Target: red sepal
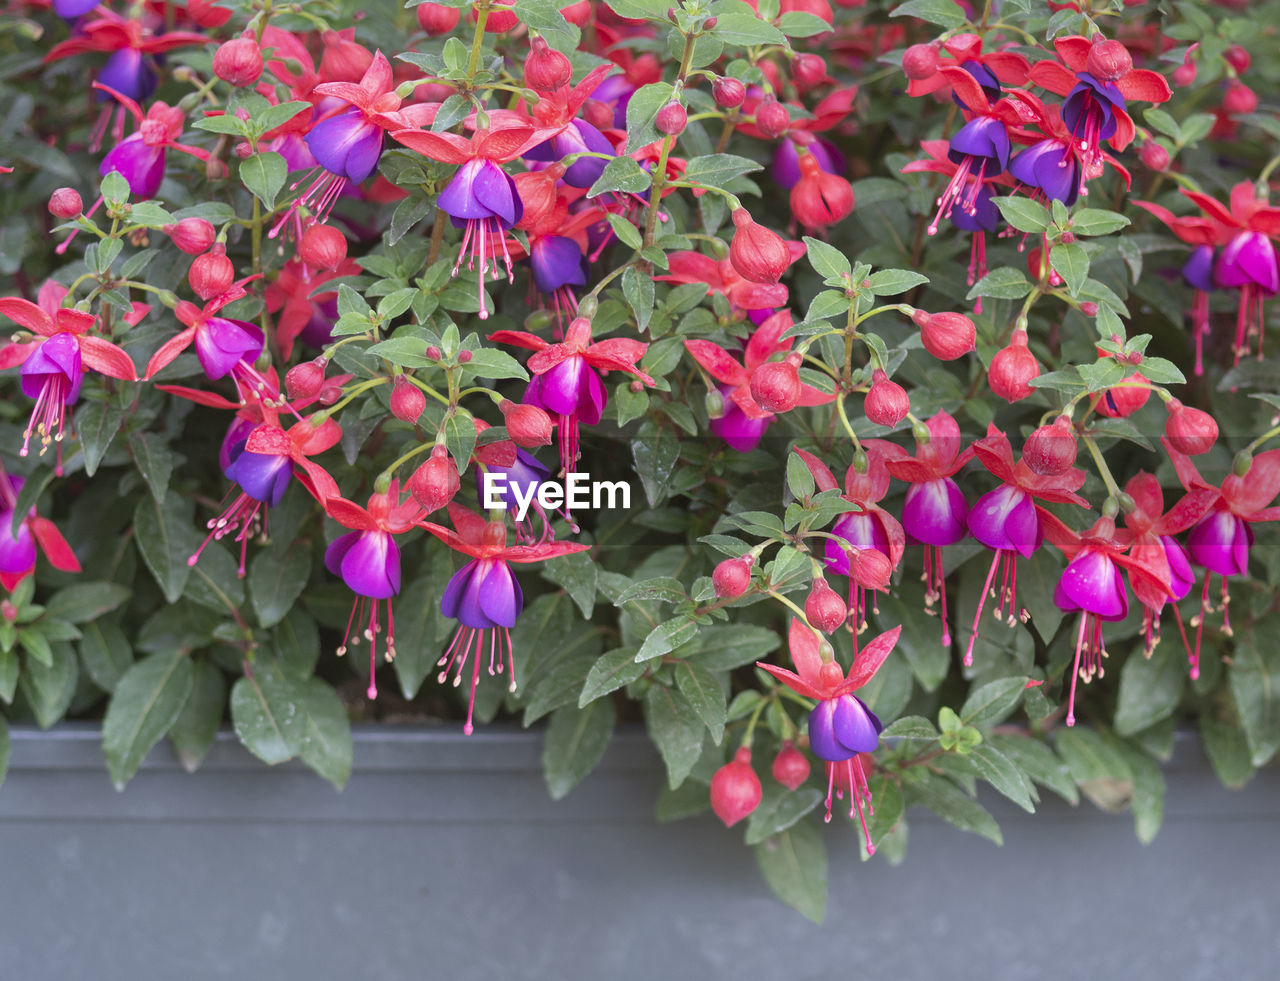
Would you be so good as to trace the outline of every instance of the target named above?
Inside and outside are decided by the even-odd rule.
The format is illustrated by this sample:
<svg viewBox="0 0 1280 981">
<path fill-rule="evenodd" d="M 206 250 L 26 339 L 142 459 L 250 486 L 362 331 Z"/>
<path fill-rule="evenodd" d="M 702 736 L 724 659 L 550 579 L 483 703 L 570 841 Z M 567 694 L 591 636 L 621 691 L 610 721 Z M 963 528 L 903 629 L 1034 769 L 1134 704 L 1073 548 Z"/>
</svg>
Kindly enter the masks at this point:
<svg viewBox="0 0 1280 981">
<path fill-rule="evenodd" d="M 50 520 L 36 516 L 28 518 L 27 522 L 35 539 L 50 562 L 57 569 L 68 572 L 81 572 L 81 567 L 71 547 L 61 533 Z"/>
<path fill-rule="evenodd" d="M 359 531 L 371 531 L 377 529 L 377 524 L 373 517 L 363 508 L 340 496 L 336 496 L 328 499 L 323 502 L 324 509 L 329 516 L 344 527 Z"/>
<path fill-rule="evenodd" d="M 83 361 L 86 366 L 99 373 L 122 381 L 138 381 L 135 365 L 125 351 L 116 345 L 99 337 L 83 336 L 78 340 Z"/>
<path fill-rule="evenodd" d="M 163 344 L 150 359 L 144 376 L 148 380 L 170 363 L 187 347 L 193 342 L 195 335 L 195 328 L 188 327 Z"/>
<path fill-rule="evenodd" d="M 899 625 L 879 635 L 862 646 L 849 673 L 847 687 L 851 691 L 860 688 L 869 682 L 894 648 L 903 627 Z"/>
</svg>

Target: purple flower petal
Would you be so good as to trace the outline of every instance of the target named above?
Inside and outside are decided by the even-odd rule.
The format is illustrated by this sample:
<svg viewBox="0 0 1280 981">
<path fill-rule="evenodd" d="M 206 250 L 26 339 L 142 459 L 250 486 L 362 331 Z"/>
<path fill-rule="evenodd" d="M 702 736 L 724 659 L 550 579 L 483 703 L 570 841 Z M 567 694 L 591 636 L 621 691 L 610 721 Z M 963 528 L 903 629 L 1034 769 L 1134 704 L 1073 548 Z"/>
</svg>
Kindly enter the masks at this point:
<svg viewBox="0 0 1280 981">
<path fill-rule="evenodd" d="M 520 221 L 523 216 L 523 203 L 512 178 L 496 163 L 485 160 L 477 173 L 472 186 L 472 192 L 480 206 L 484 209 L 487 215 L 498 218 L 505 228 L 509 228 Z"/>
<path fill-rule="evenodd" d="M 837 738 L 835 732 L 835 717 L 836 705 L 835 700 L 827 699 L 818 703 L 811 712 L 809 716 L 808 732 L 811 749 L 817 758 L 830 762 L 837 762 L 851 758 L 855 754 L 847 751 Z"/>
<path fill-rule="evenodd" d="M 1182 270 L 1182 275 L 1187 284 L 1197 291 L 1209 292 L 1215 289 L 1213 270 L 1215 262 L 1215 251 L 1213 246 L 1205 244 L 1197 247 L 1191 254 Z"/>
<path fill-rule="evenodd" d="M 1194 584 L 1194 575 L 1186 549 L 1172 536 L 1160 536 L 1160 542 L 1164 549 L 1171 570 L 1171 589 L 1174 600 L 1180 600 L 1188 594 Z"/>
<path fill-rule="evenodd" d="M 879 719 L 854 695 L 846 694 L 835 700 L 836 706 L 833 718 L 834 732 L 838 741 L 851 753 L 868 752 L 874 751 L 877 747 L 882 726 Z"/>
<path fill-rule="evenodd" d="M 100 166 L 100 175 L 105 176 L 113 171 L 121 174 L 129 186 L 131 195 L 140 198 L 151 198 L 155 196 L 163 179 L 165 166 L 165 152 L 163 148 L 148 146 L 138 132 L 125 139 L 106 154 Z"/>
<path fill-rule="evenodd" d="M 474 560 L 467 563 L 452 576 L 441 598 L 441 611 L 444 616 L 464 622 L 460 614 L 460 610 L 465 599 L 471 591 L 470 584 L 473 576 L 480 564 L 479 560 Z"/>
<path fill-rule="evenodd" d="M 902 514 L 902 521 L 905 531 L 918 541 L 928 545 L 943 546 L 953 544 L 964 538 L 967 532 L 965 521 L 969 508 L 962 493 L 951 478 L 942 478 L 917 484 L 912 484 L 906 492 Z"/>
<path fill-rule="evenodd" d="M 478 602 L 485 618 L 491 621 L 488 626 L 513 627 L 523 607 L 523 595 L 518 583 L 508 564 L 501 560 L 489 560 L 490 568 L 484 573 L 476 591 Z"/>
<path fill-rule="evenodd" d="M 32 568 L 36 560 L 36 546 L 26 521 L 20 523 L 16 537 L 12 531 L 13 510 L 2 510 L 0 514 L 0 572 L 8 574 L 22 573 Z"/>
<path fill-rule="evenodd" d="M 246 451 L 240 453 L 225 471 L 226 476 L 235 482 L 252 498 L 273 507 L 279 504 L 289 484 L 292 473 L 289 457 L 278 454 L 265 454 Z"/>
<path fill-rule="evenodd" d="M 308 148 L 317 161 L 329 172 L 357 183 L 366 179 L 376 166 L 383 143 L 383 130 L 367 120 L 359 109 L 353 107 L 347 111 L 324 120 L 312 128 L 305 138 Z"/>
<path fill-rule="evenodd" d="M 81 351 L 75 336 L 66 332 L 56 334 L 40 343 L 20 368 L 21 388 L 29 398 L 37 398 L 48 384 L 60 375 L 67 387 L 63 400 L 64 404 L 74 404 L 78 397 L 83 378 Z"/>
<path fill-rule="evenodd" d="M 733 449 L 738 452 L 749 452 L 757 447 L 763 435 L 775 417 L 771 415 L 754 419 L 747 416 L 737 404 L 727 396 L 730 389 L 722 387 L 721 392 L 724 397 L 724 411 L 721 417 L 710 421 L 710 433 L 723 439 Z"/>
<path fill-rule="evenodd" d="M 1270 296 L 1280 292 L 1280 271 L 1274 246 L 1266 235 L 1256 231 L 1243 231 L 1236 235 L 1224 248 L 1219 256 L 1214 271 L 1216 280 L 1221 286 L 1237 288 L 1255 284 Z"/>
<path fill-rule="evenodd" d="M 1007 168 L 1010 149 L 1009 137 L 1003 123 L 990 117 L 978 117 L 965 124 L 951 139 L 948 157 L 954 163 L 961 164 L 966 156 L 983 158 L 987 161 L 985 175 L 992 178 Z M 976 165 L 973 169 L 977 173 Z"/>
<path fill-rule="evenodd" d="M 348 547 L 341 559 L 340 572 L 345 584 L 359 595 L 377 599 L 390 598 L 399 592 L 400 583 L 399 550 L 389 533 L 381 531 L 357 532 L 357 539 Z"/>
<path fill-rule="evenodd" d="M 196 354 L 207 376 L 213 380 L 225 377 L 241 360 L 251 363 L 260 355 L 263 345 L 263 335 L 258 328 L 247 322 L 218 317 L 212 317 L 196 328 L 195 341 Z"/>
<path fill-rule="evenodd" d="M 586 276 L 583 267 L 583 255 L 578 245 L 574 240 L 561 236 L 540 236 L 531 243 L 530 262 L 536 286 L 541 293 L 549 294 L 566 285 L 586 285 Z"/>
<path fill-rule="evenodd" d="M 967 524 L 971 534 L 989 548 L 1000 550 L 1015 550 L 1027 558 L 1039 547 L 1042 537 L 1039 519 L 1030 496 L 1015 486 L 1006 484 L 982 496 L 975 504 L 967 516 Z"/>
<path fill-rule="evenodd" d="M 336 576 L 341 576 L 341 568 L 343 560 L 362 532 L 352 531 L 342 535 L 329 544 L 326 549 L 324 561 L 327 571 Z"/>
<path fill-rule="evenodd" d="M 1095 549 L 1085 549 L 1068 564 L 1060 579 L 1054 595 L 1055 604 L 1065 611 L 1083 610 L 1109 621 L 1122 620 L 1128 613 L 1128 599 L 1119 568 L 1111 557 Z"/>
<path fill-rule="evenodd" d="M 1212 572 L 1225 576 L 1247 574 L 1249 547 L 1252 543 L 1252 533 L 1243 520 L 1228 511 L 1218 510 L 1206 516 L 1189 531 L 1187 542 L 1187 551 L 1192 561 Z"/>
<path fill-rule="evenodd" d="M 124 47 L 112 53 L 98 73 L 96 80 L 138 103 L 147 101 L 156 88 L 157 78 L 140 50 L 132 47 Z M 98 91 L 97 99 L 104 102 L 113 99 L 107 92 Z"/>
</svg>

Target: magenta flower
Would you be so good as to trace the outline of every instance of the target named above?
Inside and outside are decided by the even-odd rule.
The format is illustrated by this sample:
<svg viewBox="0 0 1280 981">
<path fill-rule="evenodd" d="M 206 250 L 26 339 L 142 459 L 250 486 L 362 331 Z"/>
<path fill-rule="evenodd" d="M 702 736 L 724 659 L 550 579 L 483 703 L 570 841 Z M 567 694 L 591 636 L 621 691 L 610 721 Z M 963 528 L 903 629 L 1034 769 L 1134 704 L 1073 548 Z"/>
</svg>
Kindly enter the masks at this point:
<svg viewBox="0 0 1280 981">
<path fill-rule="evenodd" d="M 10 476 L 0 467 L 0 586 L 11 593 L 23 579 L 33 571 L 37 557 L 37 544 L 55 568 L 71 572 L 80 572 L 81 568 L 70 546 L 52 522 L 38 516 L 34 507 L 13 532 L 13 520 L 17 499 L 25 484 L 24 478 Z"/>
</svg>

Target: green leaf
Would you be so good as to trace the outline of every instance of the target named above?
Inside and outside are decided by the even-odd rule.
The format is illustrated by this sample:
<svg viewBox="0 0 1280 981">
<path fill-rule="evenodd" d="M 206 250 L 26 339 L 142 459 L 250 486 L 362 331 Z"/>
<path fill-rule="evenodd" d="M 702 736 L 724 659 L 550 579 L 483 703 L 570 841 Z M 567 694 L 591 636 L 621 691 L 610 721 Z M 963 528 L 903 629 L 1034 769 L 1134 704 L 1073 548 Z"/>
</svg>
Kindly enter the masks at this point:
<svg viewBox="0 0 1280 981">
<path fill-rule="evenodd" d="M 253 122 L 264 131 L 275 129 L 292 119 L 302 111 L 314 109 L 312 102 L 296 100 L 269 106 L 251 117 Z"/>
<path fill-rule="evenodd" d="M 123 413 L 113 402 L 87 401 L 76 409 L 76 430 L 84 456 L 86 476 L 92 477 L 103 459 L 123 420 Z"/>
<path fill-rule="evenodd" d="M 297 690 L 297 705 L 301 720 L 300 757 L 305 764 L 341 791 L 350 777 L 353 761 L 353 746 L 349 720 L 344 706 L 336 691 L 326 681 L 313 677 L 294 683 Z"/>
<path fill-rule="evenodd" d="M 1137 838 L 1144 844 L 1150 844 L 1156 836 L 1162 824 L 1164 811 L 1165 780 L 1158 764 L 1144 752 L 1114 737 L 1112 741 L 1116 751 L 1123 756 L 1128 764 L 1132 777 L 1132 798 L 1130 802 Z"/>
<path fill-rule="evenodd" d="M 778 27 L 788 38 L 802 38 L 830 32 L 832 26 L 817 15 L 804 11 L 789 11 L 783 14 L 777 20 Z"/>
<path fill-rule="evenodd" d="M 665 22 L 668 5 L 660 0 L 606 0 L 607 5 L 621 17 L 632 20 L 649 20 Z"/>
<path fill-rule="evenodd" d="M 743 46 L 754 46 L 768 44 L 786 45 L 786 39 L 782 32 L 753 14 L 745 12 L 741 13 L 729 13 L 718 16 L 716 25 L 712 30 L 712 35 L 727 44 Z"/>
<path fill-rule="evenodd" d="M 552 712 L 543 742 L 542 761 L 545 782 L 551 797 L 556 800 L 562 799 L 597 765 L 607 749 L 615 723 L 616 714 L 612 702 L 606 699 L 593 701 L 583 707 L 563 706 Z"/>
<path fill-rule="evenodd" d="M 598 658 L 589 671 L 578 699 L 578 707 L 582 708 L 605 695 L 624 687 L 639 678 L 648 670 L 649 666 L 635 660 L 636 648 L 624 647 L 607 651 Z"/>
<path fill-rule="evenodd" d="M 301 539 L 286 546 L 278 541 L 273 548 L 257 553 L 250 566 L 248 579 L 249 593 L 260 626 L 271 627 L 283 620 L 290 610 L 310 578 L 312 558 L 308 544 Z"/>
<path fill-rule="evenodd" d="M 1144 110 L 1143 117 L 1147 124 L 1177 142 L 1181 142 L 1181 130 L 1175 119 L 1169 114 L 1163 110 L 1153 107 Z"/>
<path fill-rule="evenodd" d="M 134 513 L 135 540 L 145 562 L 169 603 L 176 603 L 181 596 L 191 573 L 191 567 L 187 562 L 201 542 L 192 528 L 192 503 L 170 490 L 161 503 L 148 496 L 140 499 Z"/>
<path fill-rule="evenodd" d="M 969 797 L 947 778 L 917 766 L 905 771 L 903 788 L 908 804 L 917 803 L 926 807 L 957 828 L 978 834 L 999 845 L 1003 843 L 1003 837 L 998 825 L 985 808 Z"/>
<path fill-rule="evenodd" d="M 1219 780 L 1227 787 L 1238 790 L 1253 777 L 1255 771 L 1243 731 L 1238 727 L 1207 716 L 1200 716 L 1200 732 L 1206 754 Z"/>
<path fill-rule="evenodd" d="M 146 481 L 156 502 L 162 502 L 167 491 L 170 477 L 174 464 L 174 455 L 165 439 L 160 434 L 136 432 L 130 434 L 128 441 L 131 454 L 140 472 Z"/>
<path fill-rule="evenodd" d="M 658 749 L 667 769 L 669 786 L 674 789 L 686 779 L 701 754 L 704 738 L 704 726 L 696 711 L 679 691 L 655 683 L 645 694 L 645 716 L 648 733 Z"/>
<path fill-rule="evenodd" d="M 1087 255 L 1080 245 L 1072 243 L 1054 245 L 1049 252 L 1050 266 L 1064 279 L 1071 297 L 1078 296 L 1088 276 L 1090 263 Z"/>
<path fill-rule="evenodd" d="M 688 161 L 684 175 L 685 180 L 705 186 L 724 188 L 727 183 L 740 176 L 763 169 L 761 164 L 748 158 L 730 154 L 719 153 L 694 157 Z"/>
<path fill-rule="evenodd" d="M 646 637 L 635 657 L 636 662 L 642 662 L 666 655 L 695 637 L 699 626 L 688 616 L 679 616 L 656 626 Z"/>
<path fill-rule="evenodd" d="M 169 740 L 179 761 L 188 772 L 195 772 L 211 747 L 222 719 L 226 701 L 226 684 L 221 671 L 209 661 L 197 660 L 193 666 L 191 690 L 180 712 L 168 732 Z"/>
<path fill-rule="evenodd" d="M 1127 658 L 1121 671 L 1119 692 L 1115 717 L 1115 731 L 1122 736 L 1135 734 L 1172 715 L 1181 698 L 1186 678 L 1186 668 L 1180 651 L 1172 644 L 1156 645 L 1149 658 L 1143 657 L 1136 651 Z"/>
<path fill-rule="evenodd" d="M 1157 384 L 1165 385 L 1186 383 L 1186 378 L 1180 369 L 1172 362 L 1164 358 L 1152 357 L 1144 357 L 1140 367 L 1141 373 L 1150 381 Z"/>
<path fill-rule="evenodd" d="M 622 276 L 622 288 L 623 294 L 636 319 L 637 326 L 640 331 L 646 330 L 653 315 L 655 304 L 655 283 L 651 276 L 641 274 L 636 266 L 628 266 Z"/>
<path fill-rule="evenodd" d="M 0 715 L 0 787 L 2 787 L 9 766 L 11 750 L 9 732 L 7 723 L 3 715 Z"/>
<path fill-rule="evenodd" d="M 129 184 L 122 174 L 114 169 L 103 177 L 100 186 L 100 193 L 105 201 L 112 204 L 121 204 L 127 202 L 130 195 Z"/>
<path fill-rule="evenodd" d="M 971 300 L 981 297 L 989 297 L 999 299 L 1020 299 L 1032 291 L 1032 284 L 1028 282 L 1022 271 L 1011 266 L 1001 266 L 993 270 L 977 282 L 967 293 L 966 300 Z"/>
<path fill-rule="evenodd" d="M 1113 211 L 1099 209 L 1085 208 L 1074 213 L 1071 217 L 1071 229 L 1076 235 L 1093 236 L 1107 235 L 1131 225 L 1130 219 Z"/>
<path fill-rule="evenodd" d="M 960 711 L 960 716 L 965 723 L 981 730 L 987 729 L 1006 718 L 1018 705 L 1024 693 L 1027 680 L 1025 676 L 999 679 L 985 684 L 971 692 Z"/>
<path fill-rule="evenodd" d="M 637 251 L 642 248 L 643 242 L 639 231 L 634 223 L 622 215 L 610 213 L 605 218 L 622 244 Z"/>
<path fill-rule="evenodd" d="M 91 680 L 106 692 L 113 692 L 119 681 L 134 663 L 132 648 L 128 639 L 120 628 L 114 622 L 99 620 L 83 624 L 79 649 L 82 663 Z"/>
<path fill-rule="evenodd" d="M 1080 376 L 1084 381 L 1088 392 L 1097 392 L 1109 388 L 1123 381 L 1126 373 L 1124 366 L 1109 358 L 1100 360 L 1091 364 L 1086 363 L 1076 366 Z"/>
<path fill-rule="evenodd" d="M 19 659 L 15 650 L 0 650 L 0 698 L 7 704 L 11 704 L 15 695 L 19 677 Z"/>
<path fill-rule="evenodd" d="M 929 282 L 929 278 L 921 273 L 899 269 L 885 269 L 872 274 L 866 281 L 865 288 L 878 296 L 898 295 Z"/>
<path fill-rule="evenodd" d="M 637 473 L 641 481 L 650 507 L 655 507 L 667 497 L 670 478 L 680 455 L 680 440 L 669 430 L 654 428 L 631 441 L 631 450 Z"/>
<path fill-rule="evenodd" d="M 826 907 L 828 862 L 822 835 L 812 823 L 798 823 L 786 831 L 765 840 L 755 847 L 757 862 L 764 878 L 778 898 L 812 921 L 821 924 L 825 917 Z"/>
<path fill-rule="evenodd" d="M 1078 802 L 1079 796 L 1076 785 L 1066 765 L 1044 742 L 1030 736 L 995 734 L 985 737 L 984 744 L 996 748 L 1015 763 L 1035 782 L 1053 791 L 1073 805 Z"/>
<path fill-rule="evenodd" d="M 745 839 L 747 845 L 756 845 L 773 835 L 786 831 L 814 809 L 823 799 L 823 793 L 814 787 L 801 787 L 794 791 L 789 791 L 771 784 L 767 787 L 760 805 L 749 815 Z"/>
<path fill-rule="evenodd" d="M 909 716 L 898 719 L 883 730 L 881 738 L 888 739 L 918 740 L 929 741 L 935 740 L 940 736 L 937 727 L 927 718 L 920 716 Z"/>
<path fill-rule="evenodd" d="M 577 605 L 586 619 L 591 617 L 594 606 L 598 577 L 598 565 L 589 552 L 581 552 L 552 559 L 543 563 L 542 572 L 543 578 L 564 588 Z"/>
<path fill-rule="evenodd" d="M 819 292 L 811 301 L 805 315 L 805 322 L 816 322 L 839 316 L 842 317 L 847 314 L 853 301 L 841 290 L 830 289 Z"/>
<path fill-rule="evenodd" d="M 274 208 L 276 197 L 284 185 L 287 178 L 288 168 L 284 158 L 279 154 L 272 151 L 266 151 L 249 157 L 240 164 L 240 178 L 245 187 L 255 195 L 269 211 Z"/>
<path fill-rule="evenodd" d="M 474 452 L 477 442 L 474 418 L 464 409 L 460 408 L 449 412 L 444 421 L 444 430 L 446 446 L 460 474 L 465 471 Z"/>
<path fill-rule="evenodd" d="M 609 191 L 620 191 L 630 193 L 639 193 L 648 189 L 651 184 L 650 175 L 643 171 L 633 157 L 621 156 L 609 161 L 604 168 L 600 176 L 588 191 L 587 197 L 590 198 Z"/>
<path fill-rule="evenodd" d="M 120 790 L 134 775 L 145 756 L 176 721 L 189 695 L 193 682 L 192 663 L 184 651 L 154 654 L 134 664 L 120 679 L 109 703 L 103 723 L 103 747 L 111 779 Z"/>
<path fill-rule="evenodd" d="M 68 708 L 75 693 L 78 675 L 78 662 L 73 648 L 68 643 L 56 642 L 50 645 L 50 656 L 47 664 L 34 660 L 28 660 L 21 673 L 18 682 L 35 715 L 37 723 L 42 729 L 47 729 L 62 719 Z"/>
<path fill-rule="evenodd" d="M 74 584 L 58 591 L 48 601 L 45 608 L 45 615 L 78 624 L 93 621 L 115 609 L 131 596 L 131 591 L 128 587 L 108 582 L 85 582 Z"/>
<path fill-rule="evenodd" d="M 301 753 L 306 726 L 305 716 L 297 704 L 297 693 L 274 659 L 263 659 L 254 664 L 252 675 L 240 678 L 233 684 L 230 704 L 232 721 L 237 737 L 256 757 L 273 766 Z"/>
<path fill-rule="evenodd" d="M 980 778 L 991 784 L 997 791 L 1029 813 L 1035 813 L 1033 800 L 1035 793 L 1030 781 L 1017 764 L 997 748 L 985 743 L 972 748 L 967 756 Z"/>
<path fill-rule="evenodd" d="M 723 738 L 726 715 L 726 696 L 718 678 L 703 666 L 687 661 L 683 661 L 676 665 L 675 672 L 677 686 L 707 727 L 715 744 L 719 745 Z"/>
<path fill-rule="evenodd" d="M 1229 684 L 1254 767 L 1264 765 L 1280 748 L 1280 647 L 1269 639 L 1261 644 L 1254 630 L 1247 630 L 1238 635 L 1228 674 Z"/>
<path fill-rule="evenodd" d="M 467 363 L 466 369 L 478 378 L 495 379 L 504 379 L 513 378 L 528 381 L 529 375 L 522 365 L 513 357 L 505 352 L 492 348 L 472 348 L 472 361 Z"/>
<path fill-rule="evenodd" d="M 902 629 L 896 649 L 906 658 L 915 676 L 926 691 L 934 691 L 947 675 L 952 661 L 950 648 L 941 644 L 941 627 L 934 618 L 920 615 L 920 606 L 907 602 L 911 594 L 904 591 L 904 599 L 889 593 L 877 598 L 878 613 L 873 613 L 878 630 L 884 631 L 900 624 Z"/>
<path fill-rule="evenodd" d="M 1028 198 L 1012 196 L 1001 196 L 993 199 L 1006 222 L 1019 231 L 1027 233 L 1041 233 L 1052 223 L 1049 211 L 1043 205 Z"/>
<path fill-rule="evenodd" d="M 634 582 L 628 586 L 613 602 L 614 606 L 621 607 L 632 601 L 645 600 L 653 600 L 666 603 L 678 603 L 686 598 L 685 587 L 677 580 L 670 577 L 657 577 Z"/>
<path fill-rule="evenodd" d="M 827 243 L 806 235 L 803 239 L 807 249 L 806 255 L 811 266 L 825 279 L 838 280 L 851 273 L 851 262 L 844 253 Z"/>
<path fill-rule="evenodd" d="M 953 30 L 960 28 L 965 22 L 965 14 L 950 0 L 909 0 L 892 10 L 891 16 L 896 17 L 910 16 Z"/>
</svg>

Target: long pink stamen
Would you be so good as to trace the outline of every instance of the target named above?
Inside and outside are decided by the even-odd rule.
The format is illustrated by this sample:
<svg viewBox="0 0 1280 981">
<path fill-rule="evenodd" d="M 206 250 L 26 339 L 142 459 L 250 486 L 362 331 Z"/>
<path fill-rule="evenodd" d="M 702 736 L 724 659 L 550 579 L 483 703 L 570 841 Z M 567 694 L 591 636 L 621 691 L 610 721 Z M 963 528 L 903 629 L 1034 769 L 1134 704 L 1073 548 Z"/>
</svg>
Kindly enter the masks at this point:
<svg viewBox="0 0 1280 981">
<path fill-rule="evenodd" d="M 1077 682 L 1080 672 L 1081 655 L 1085 637 L 1087 614 L 1081 611 L 1080 616 L 1080 622 L 1072 671 L 1066 725 L 1070 727 L 1075 725 L 1074 705 Z"/>
<path fill-rule="evenodd" d="M 997 567 L 1003 554 L 1003 550 L 997 550 L 994 555 L 980 595 L 979 601 L 971 629 L 971 634 L 963 661 L 965 666 L 971 666 L 973 662 L 973 649 L 977 638 L 980 619 L 985 601 L 990 592 Z"/>
</svg>

